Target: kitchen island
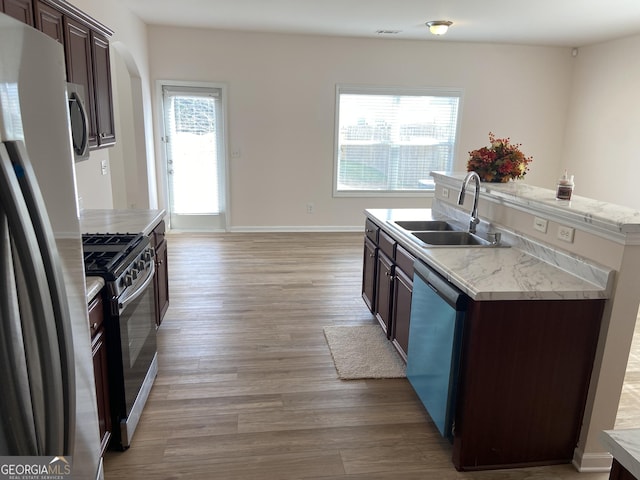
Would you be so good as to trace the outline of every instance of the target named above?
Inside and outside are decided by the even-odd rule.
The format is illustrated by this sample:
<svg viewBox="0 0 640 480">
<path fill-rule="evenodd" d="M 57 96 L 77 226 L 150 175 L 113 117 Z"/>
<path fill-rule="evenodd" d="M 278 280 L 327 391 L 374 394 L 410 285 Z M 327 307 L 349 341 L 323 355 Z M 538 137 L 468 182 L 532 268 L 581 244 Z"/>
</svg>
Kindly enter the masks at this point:
<svg viewBox="0 0 640 480">
<path fill-rule="evenodd" d="M 412 272 L 406 258 L 422 261 L 470 298 L 462 352 L 459 401 L 457 407 L 454 442 L 454 463 L 458 469 L 480 469 L 572 461 L 578 470 L 605 471 L 611 467 L 611 457 L 597 441 L 601 430 L 613 427 L 640 298 L 632 280 L 640 262 L 640 213 L 631 210 L 575 196 L 571 202 L 557 202 L 554 191 L 512 182 L 508 184 L 481 184 L 478 233 L 484 236 L 498 231 L 509 248 L 468 248 L 430 247 L 416 242 L 394 222 L 401 220 L 445 219 L 463 227 L 469 224 L 470 201 L 459 207 L 456 200 L 465 174 L 434 174 L 436 189 L 432 209 L 367 209 L 363 286 L 363 296 L 395 345 L 409 343 L 402 336 L 408 332 Z M 560 427 L 563 416 L 572 419 Z M 555 443 L 558 448 L 554 453 L 548 444 Z M 564 444 L 555 441 L 564 435 Z"/>
</svg>

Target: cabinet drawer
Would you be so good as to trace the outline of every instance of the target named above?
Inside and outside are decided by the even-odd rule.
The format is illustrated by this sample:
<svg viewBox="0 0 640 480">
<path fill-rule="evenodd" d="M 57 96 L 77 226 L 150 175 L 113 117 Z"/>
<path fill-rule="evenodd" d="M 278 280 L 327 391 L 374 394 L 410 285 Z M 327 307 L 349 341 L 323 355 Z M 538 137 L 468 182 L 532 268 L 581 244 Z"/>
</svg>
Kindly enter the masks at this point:
<svg viewBox="0 0 640 480">
<path fill-rule="evenodd" d="M 382 230 L 379 230 L 378 243 L 380 250 L 384 252 L 389 258 L 393 259 L 395 251 L 396 243 L 394 239 Z"/>
<path fill-rule="evenodd" d="M 103 305 L 102 300 L 99 293 L 89 304 L 88 307 L 90 333 L 93 340 L 94 335 L 99 331 L 103 323 L 104 319 Z"/>
<path fill-rule="evenodd" d="M 396 254 L 395 261 L 397 265 L 409 278 L 413 278 L 413 266 L 415 259 L 415 257 L 400 245 L 397 245 L 396 250 Z"/>
<path fill-rule="evenodd" d="M 375 223 L 368 219 L 367 218 L 365 225 L 365 235 L 373 242 L 377 245 L 378 243 L 378 233 L 380 229 L 379 228 Z"/>
<path fill-rule="evenodd" d="M 161 221 L 153 230 L 150 239 L 153 247 L 156 248 L 165 240 L 165 222 Z"/>
</svg>

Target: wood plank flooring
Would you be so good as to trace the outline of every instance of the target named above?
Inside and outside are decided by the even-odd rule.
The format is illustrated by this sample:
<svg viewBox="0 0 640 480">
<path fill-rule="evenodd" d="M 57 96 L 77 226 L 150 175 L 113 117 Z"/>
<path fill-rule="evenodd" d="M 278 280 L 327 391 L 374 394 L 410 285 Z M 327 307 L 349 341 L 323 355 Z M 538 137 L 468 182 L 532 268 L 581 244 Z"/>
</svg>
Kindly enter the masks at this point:
<svg viewBox="0 0 640 480">
<path fill-rule="evenodd" d="M 582 480 L 606 480 L 609 474 L 579 474 L 569 465 L 483 472 L 457 472 L 451 464 L 451 446 L 441 438 L 406 379 L 339 381 L 322 330 L 325 325 L 375 324 L 360 296 L 363 234 L 348 233 L 226 234 L 172 234 L 168 235 L 171 306 L 159 331 L 159 373 L 129 450 L 108 452 L 105 458 L 106 479 L 171 479 L 278 480 L 301 479 L 375 479 Z"/>
</svg>

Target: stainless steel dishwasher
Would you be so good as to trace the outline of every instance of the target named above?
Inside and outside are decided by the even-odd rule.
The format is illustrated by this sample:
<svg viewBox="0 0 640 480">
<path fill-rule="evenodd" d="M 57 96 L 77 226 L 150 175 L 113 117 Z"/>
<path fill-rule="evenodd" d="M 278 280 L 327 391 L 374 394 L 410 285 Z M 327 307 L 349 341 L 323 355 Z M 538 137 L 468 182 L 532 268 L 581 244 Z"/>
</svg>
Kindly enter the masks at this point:
<svg viewBox="0 0 640 480">
<path fill-rule="evenodd" d="M 456 393 L 463 325 L 468 297 L 461 291 L 420 260 L 414 262 L 414 276 L 407 361 L 407 378 L 442 435 L 451 441 L 453 437 L 452 425 L 454 420 Z"/>
</svg>

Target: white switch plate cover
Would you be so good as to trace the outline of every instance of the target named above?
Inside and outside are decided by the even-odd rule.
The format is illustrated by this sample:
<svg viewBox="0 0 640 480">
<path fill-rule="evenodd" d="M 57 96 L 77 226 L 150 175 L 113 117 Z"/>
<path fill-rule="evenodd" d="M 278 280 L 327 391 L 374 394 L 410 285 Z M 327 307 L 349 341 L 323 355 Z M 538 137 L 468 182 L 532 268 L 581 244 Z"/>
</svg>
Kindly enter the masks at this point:
<svg viewBox="0 0 640 480">
<path fill-rule="evenodd" d="M 107 175 L 108 171 L 108 166 L 106 158 L 105 160 L 101 160 L 101 174 L 103 175 Z"/>
<path fill-rule="evenodd" d="M 561 240 L 569 243 L 573 243 L 574 237 L 574 229 L 566 226 L 560 225 L 558 228 L 557 237 Z"/>
<path fill-rule="evenodd" d="M 547 232 L 548 221 L 539 217 L 535 217 L 534 220 L 534 229 L 543 233 Z"/>
<path fill-rule="evenodd" d="M 445 198 L 449 198 L 449 189 L 445 187 L 443 187 L 442 190 L 442 197 Z"/>
</svg>

